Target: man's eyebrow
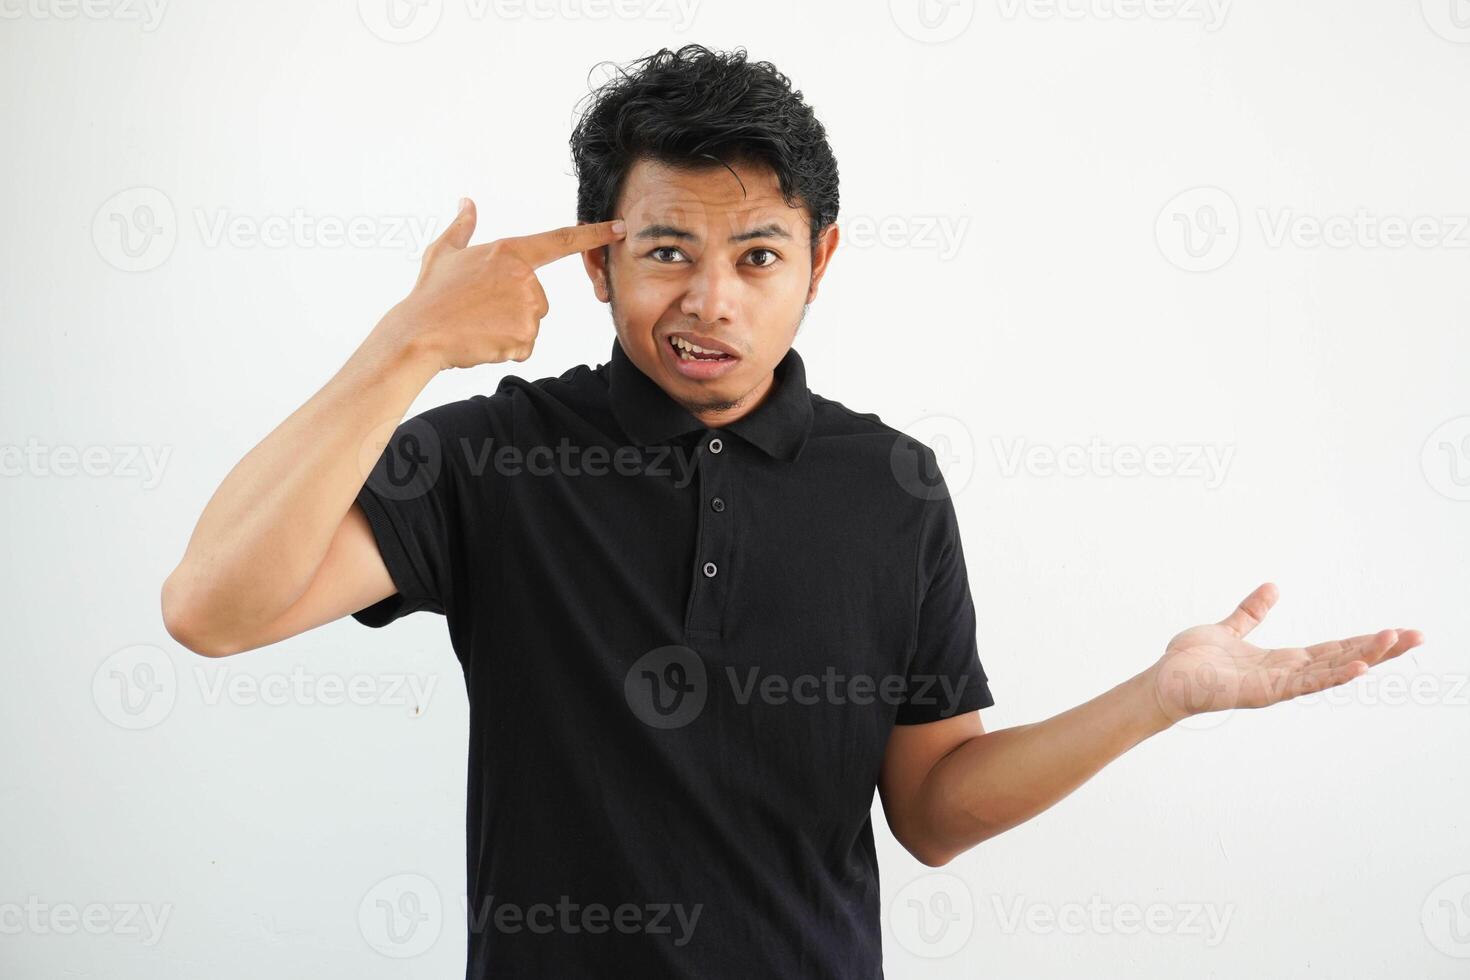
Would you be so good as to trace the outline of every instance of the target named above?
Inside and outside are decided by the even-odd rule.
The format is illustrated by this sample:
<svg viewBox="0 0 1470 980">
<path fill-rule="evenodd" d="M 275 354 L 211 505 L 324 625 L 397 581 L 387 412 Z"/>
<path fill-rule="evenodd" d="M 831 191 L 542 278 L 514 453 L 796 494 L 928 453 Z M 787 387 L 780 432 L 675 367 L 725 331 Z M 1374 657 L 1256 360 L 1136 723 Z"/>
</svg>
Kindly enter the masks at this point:
<svg viewBox="0 0 1470 980">
<path fill-rule="evenodd" d="M 633 237 L 640 240 L 671 238 L 683 241 L 697 241 L 699 236 L 688 230 L 670 225 L 657 223 L 648 225 L 636 233 Z M 789 240 L 791 236 L 785 227 L 777 222 L 771 222 L 730 236 L 728 242 L 735 243 L 762 238 Z"/>
</svg>

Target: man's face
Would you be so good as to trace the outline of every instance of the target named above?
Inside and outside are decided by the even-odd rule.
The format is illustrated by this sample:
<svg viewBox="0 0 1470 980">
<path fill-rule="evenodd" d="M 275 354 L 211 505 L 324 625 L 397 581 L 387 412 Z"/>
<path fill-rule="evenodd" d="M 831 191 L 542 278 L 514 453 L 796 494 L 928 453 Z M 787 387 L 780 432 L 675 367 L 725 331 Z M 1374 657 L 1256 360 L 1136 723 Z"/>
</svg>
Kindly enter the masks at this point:
<svg viewBox="0 0 1470 980">
<path fill-rule="evenodd" d="M 827 229 L 812 255 L 808 210 L 785 204 L 776 177 L 768 168 L 743 164 L 686 170 L 640 159 L 630 170 L 614 215 L 627 221 L 626 238 L 607 247 L 582 254 L 599 299 L 610 304 L 617 334 L 628 357 L 676 401 L 709 424 L 725 424 L 755 408 L 770 388 L 773 369 L 786 354 L 838 239 L 835 225 Z"/>
</svg>

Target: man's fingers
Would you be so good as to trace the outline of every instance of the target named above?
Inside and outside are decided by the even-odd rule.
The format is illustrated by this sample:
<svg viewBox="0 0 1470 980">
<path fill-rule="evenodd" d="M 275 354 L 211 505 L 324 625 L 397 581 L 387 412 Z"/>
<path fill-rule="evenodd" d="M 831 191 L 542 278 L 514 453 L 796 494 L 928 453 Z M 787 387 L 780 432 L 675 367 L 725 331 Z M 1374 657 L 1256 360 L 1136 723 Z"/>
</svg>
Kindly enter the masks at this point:
<svg viewBox="0 0 1470 980">
<path fill-rule="evenodd" d="M 618 220 L 593 223 L 583 223 L 526 236 L 511 237 L 504 240 L 516 254 L 535 268 L 565 256 L 585 251 L 618 241 L 624 237 L 624 221 Z"/>
<path fill-rule="evenodd" d="M 544 290 L 539 281 L 534 276 L 530 278 L 530 284 L 533 288 L 537 299 L 537 304 L 534 311 L 539 326 L 539 320 L 545 317 L 549 311 L 549 303 Z"/>
<path fill-rule="evenodd" d="M 1358 661 L 1350 661 L 1346 664 L 1300 671 L 1287 677 L 1284 689 L 1279 692 L 1278 697 L 1283 700 L 1341 685 L 1355 679 L 1367 670 L 1367 666 L 1358 666 Z"/>
<path fill-rule="evenodd" d="M 472 200 L 466 197 L 460 199 L 460 208 L 456 216 L 437 240 L 435 244 L 460 249 L 466 248 L 476 226 L 476 209 Z"/>
<path fill-rule="evenodd" d="M 1422 642 L 1423 636 L 1418 630 L 1383 630 L 1373 634 L 1366 634 L 1337 641 L 1331 641 L 1307 647 L 1306 651 L 1313 661 L 1336 666 L 1340 666 L 1355 660 L 1362 660 L 1371 666 L 1375 664 L 1398 656 Z"/>
<path fill-rule="evenodd" d="M 1244 637 L 1257 625 L 1261 622 L 1277 600 L 1279 593 L 1274 583 L 1267 582 L 1257 588 L 1239 604 L 1233 612 L 1218 624 L 1231 631 L 1238 637 Z"/>
<path fill-rule="evenodd" d="M 1287 654 L 1293 658 L 1304 657 L 1303 667 L 1327 669 L 1340 667 L 1358 659 L 1371 666 L 1379 661 L 1395 646 L 1397 638 L 1395 632 L 1386 630 L 1373 634 L 1365 634 L 1338 640 L 1321 642 L 1302 648 L 1284 648 L 1276 652 Z"/>
<path fill-rule="evenodd" d="M 1398 628 L 1399 641 L 1395 646 L 1396 652 L 1404 652 L 1423 643 L 1424 639 L 1423 633 L 1416 629 Z"/>
</svg>

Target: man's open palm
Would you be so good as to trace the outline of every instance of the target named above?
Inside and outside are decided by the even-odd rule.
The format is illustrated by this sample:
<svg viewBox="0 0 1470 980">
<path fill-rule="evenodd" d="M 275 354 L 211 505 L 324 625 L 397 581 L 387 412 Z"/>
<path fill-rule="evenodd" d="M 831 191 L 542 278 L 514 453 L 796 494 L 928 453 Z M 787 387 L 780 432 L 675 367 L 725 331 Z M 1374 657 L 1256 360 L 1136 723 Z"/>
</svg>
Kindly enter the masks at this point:
<svg viewBox="0 0 1470 980">
<path fill-rule="evenodd" d="M 1161 709 L 1172 722 L 1202 712 L 1239 708 L 1258 708 L 1348 682 L 1377 664 L 1401 655 L 1424 640 L 1419 630 L 1391 629 L 1303 647 L 1259 648 L 1244 639 L 1263 620 L 1278 598 L 1277 586 L 1268 582 L 1255 589 L 1231 614 L 1218 623 L 1192 627 L 1173 637 L 1155 668 L 1155 689 Z"/>
</svg>

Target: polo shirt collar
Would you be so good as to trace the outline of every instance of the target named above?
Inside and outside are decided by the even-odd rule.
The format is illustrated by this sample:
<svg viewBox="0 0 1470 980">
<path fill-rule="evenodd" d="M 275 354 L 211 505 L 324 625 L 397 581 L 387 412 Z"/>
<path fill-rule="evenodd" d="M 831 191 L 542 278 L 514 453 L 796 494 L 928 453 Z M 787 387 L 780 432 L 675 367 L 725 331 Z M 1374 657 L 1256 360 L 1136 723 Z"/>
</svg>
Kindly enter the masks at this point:
<svg viewBox="0 0 1470 980">
<path fill-rule="evenodd" d="M 732 432 L 774 458 L 793 462 L 799 455 L 809 434 L 814 414 L 802 360 L 792 347 L 774 369 L 774 387 L 754 411 L 720 428 Z M 609 391 L 612 413 L 627 434 L 641 446 L 661 444 L 688 432 L 708 428 L 704 423 L 672 399 L 625 354 L 618 338 L 614 338 L 609 369 Z"/>
</svg>

